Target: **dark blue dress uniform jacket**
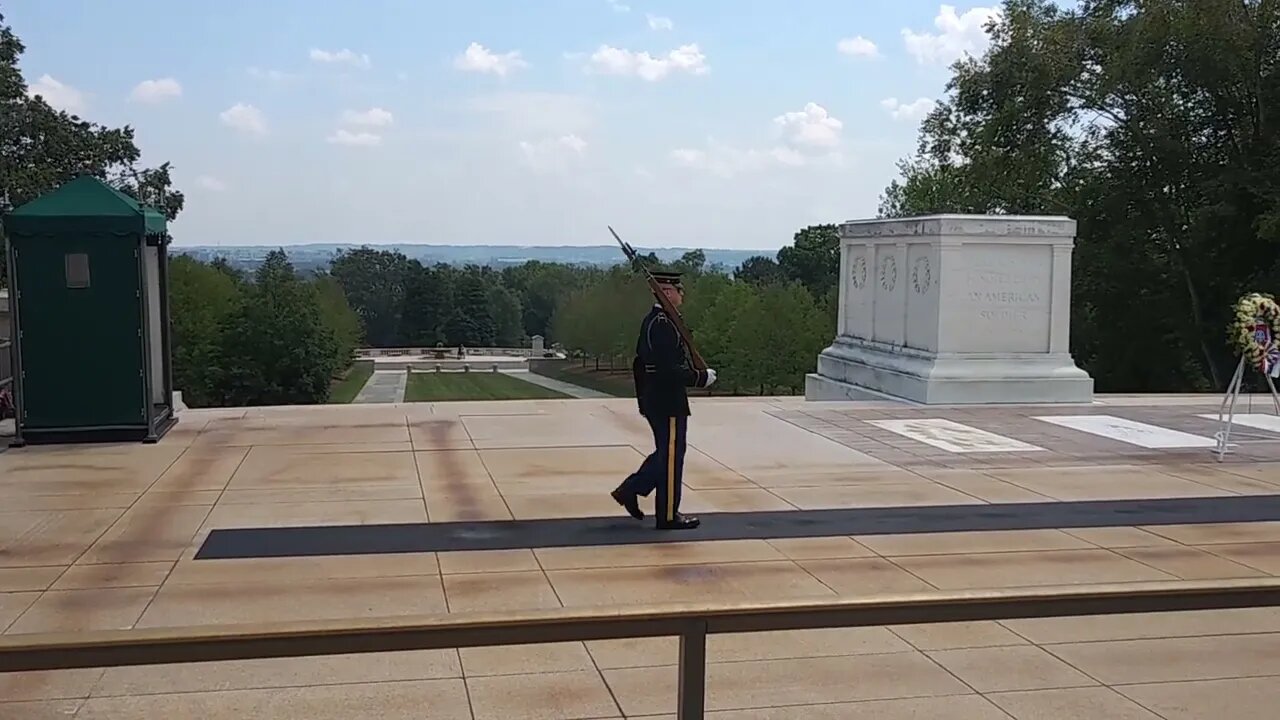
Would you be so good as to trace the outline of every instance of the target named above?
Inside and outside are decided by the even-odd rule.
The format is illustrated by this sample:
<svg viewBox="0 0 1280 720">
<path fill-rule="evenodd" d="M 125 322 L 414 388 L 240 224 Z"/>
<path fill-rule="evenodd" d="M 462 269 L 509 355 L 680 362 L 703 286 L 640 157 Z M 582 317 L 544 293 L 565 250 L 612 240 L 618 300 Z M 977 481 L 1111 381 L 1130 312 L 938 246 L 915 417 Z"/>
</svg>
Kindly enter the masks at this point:
<svg viewBox="0 0 1280 720">
<path fill-rule="evenodd" d="M 688 352 L 673 323 L 659 306 L 655 305 L 643 320 L 636 346 L 636 354 L 632 367 L 640 413 L 650 418 L 687 417 L 690 413 L 686 387 L 705 387 L 707 379 L 706 372 L 692 369 Z"/>
</svg>

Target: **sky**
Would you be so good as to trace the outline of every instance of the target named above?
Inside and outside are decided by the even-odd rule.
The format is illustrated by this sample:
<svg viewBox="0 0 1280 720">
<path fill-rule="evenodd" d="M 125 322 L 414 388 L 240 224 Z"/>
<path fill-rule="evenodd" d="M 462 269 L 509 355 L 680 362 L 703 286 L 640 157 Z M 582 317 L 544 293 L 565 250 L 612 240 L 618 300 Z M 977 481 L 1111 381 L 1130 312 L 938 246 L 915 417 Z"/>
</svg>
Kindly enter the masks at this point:
<svg viewBox="0 0 1280 720">
<path fill-rule="evenodd" d="M 774 250 L 805 225 L 872 217 L 899 160 L 914 151 L 919 120 L 944 93 L 952 61 L 986 49 L 984 26 L 998 2 L 945 4 L 924 0 L 472 0 L 468 3 L 419 0 L 287 0 L 190 3 L 167 0 L 0 0 L 0 12 L 27 47 L 20 66 L 33 94 L 96 123 L 134 126 L 146 166 L 170 161 L 187 206 L 171 228 L 177 245 L 289 245 L 306 243 L 562 245 L 609 244 L 608 224 L 634 245 Z"/>
</svg>

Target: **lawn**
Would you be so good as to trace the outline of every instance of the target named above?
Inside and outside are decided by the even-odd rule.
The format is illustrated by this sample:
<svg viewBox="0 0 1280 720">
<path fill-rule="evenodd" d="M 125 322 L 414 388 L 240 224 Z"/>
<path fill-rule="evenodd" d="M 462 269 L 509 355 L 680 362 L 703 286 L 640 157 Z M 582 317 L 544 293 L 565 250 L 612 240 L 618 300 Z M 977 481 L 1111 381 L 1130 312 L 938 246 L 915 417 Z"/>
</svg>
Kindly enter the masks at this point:
<svg viewBox="0 0 1280 720">
<path fill-rule="evenodd" d="M 601 371 L 596 371 L 594 363 L 589 361 L 584 368 L 579 361 L 551 360 L 538 359 L 530 362 L 530 371 L 547 377 L 601 392 L 617 397 L 634 397 L 634 383 L 629 367 L 619 367 L 610 372 L 603 364 Z"/>
<path fill-rule="evenodd" d="M 347 404 L 351 403 L 373 374 L 374 368 L 374 361 L 356 361 L 348 371 L 345 377 L 333 383 L 330 390 L 329 404 Z"/>
<path fill-rule="evenodd" d="M 416 372 L 409 375 L 405 396 L 406 402 L 482 400 L 557 399 L 570 397 L 561 393 L 525 381 L 507 374 L 490 372 L 430 372 L 424 373 Z"/>
</svg>

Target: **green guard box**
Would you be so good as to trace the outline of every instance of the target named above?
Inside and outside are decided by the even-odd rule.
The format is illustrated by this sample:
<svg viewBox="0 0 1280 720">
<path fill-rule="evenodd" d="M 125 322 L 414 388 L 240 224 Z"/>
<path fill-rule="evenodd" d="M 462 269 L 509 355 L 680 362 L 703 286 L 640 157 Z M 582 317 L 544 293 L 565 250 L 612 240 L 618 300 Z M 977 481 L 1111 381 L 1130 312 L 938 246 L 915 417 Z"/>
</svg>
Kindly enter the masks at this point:
<svg viewBox="0 0 1280 720">
<path fill-rule="evenodd" d="M 177 422 L 173 404 L 167 249 L 170 240 L 163 215 L 93 177 L 83 175 L 10 212 L 3 220 L 8 239 L 10 299 L 14 333 L 14 394 L 17 417 L 14 445 L 57 443 L 157 441 Z"/>
</svg>

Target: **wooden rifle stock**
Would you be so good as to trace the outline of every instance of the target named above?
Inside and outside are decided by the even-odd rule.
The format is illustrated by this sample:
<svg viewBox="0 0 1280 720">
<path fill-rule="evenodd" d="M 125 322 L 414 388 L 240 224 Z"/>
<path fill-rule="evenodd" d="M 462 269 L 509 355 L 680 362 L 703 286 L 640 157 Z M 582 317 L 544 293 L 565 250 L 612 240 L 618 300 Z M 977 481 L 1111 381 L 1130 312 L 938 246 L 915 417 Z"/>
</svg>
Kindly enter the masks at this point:
<svg viewBox="0 0 1280 720">
<path fill-rule="evenodd" d="M 644 276 L 650 289 L 666 315 L 670 318 L 688 351 L 693 369 L 701 372 L 708 369 L 708 365 L 695 347 L 691 334 L 680 313 L 671 302 L 649 270 L 639 259 L 633 248 L 619 237 L 610 225 L 609 231 L 617 241 L 633 267 L 639 269 Z"/>
</svg>

